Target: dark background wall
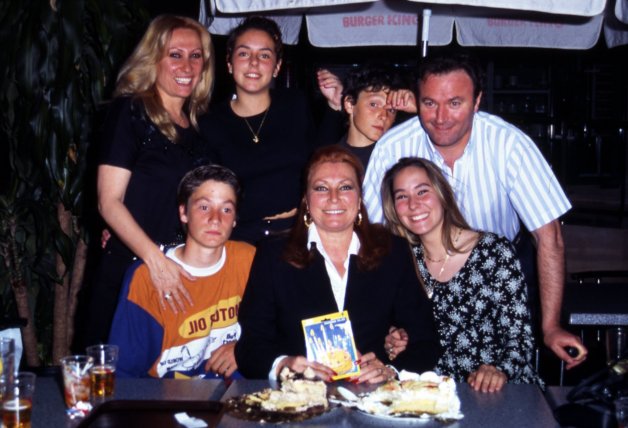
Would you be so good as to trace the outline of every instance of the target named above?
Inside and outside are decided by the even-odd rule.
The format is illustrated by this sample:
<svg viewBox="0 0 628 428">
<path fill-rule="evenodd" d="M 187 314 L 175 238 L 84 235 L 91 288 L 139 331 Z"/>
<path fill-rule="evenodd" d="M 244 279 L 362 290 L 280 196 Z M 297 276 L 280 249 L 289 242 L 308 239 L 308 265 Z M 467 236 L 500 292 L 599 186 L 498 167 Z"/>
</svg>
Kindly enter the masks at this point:
<svg viewBox="0 0 628 428">
<path fill-rule="evenodd" d="M 200 0 L 142 0 L 146 9 L 147 9 L 152 16 L 155 16 L 164 13 L 169 13 L 198 18 Z"/>
</svg>

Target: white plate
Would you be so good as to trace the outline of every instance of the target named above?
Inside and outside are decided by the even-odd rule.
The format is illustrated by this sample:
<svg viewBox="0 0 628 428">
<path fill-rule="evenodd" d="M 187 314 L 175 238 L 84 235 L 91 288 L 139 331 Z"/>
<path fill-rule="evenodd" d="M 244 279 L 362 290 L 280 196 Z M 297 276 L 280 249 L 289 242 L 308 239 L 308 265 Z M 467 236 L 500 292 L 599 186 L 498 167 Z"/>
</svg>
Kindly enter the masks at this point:
<svg viewBox="0 0 628 428">
<path fill-rule="evenodd" d="M 397 426 L 402 425 L 423 426 L 430 422 L 436 423 L 441 427 L 443 423 L 435 420 L 432 416 L 422 417 L 405 416 L 405 417 L 380 414 L 374 414 L 357 408 L 356 411 L 352 413 L 363 422 L 373 424 L 378 426 L 382 426 L 381 424 L 385 423 Z"/>
<path fill-rule="evenodd" d="M 399 420 L 417 421 L 442 420 L 457 420 L 462 418 L 463 416 L 460 412 L 456 413 L 449 413 L 451 412 L 435 415 L 426 413 L 421 415 L 392 415 L 384 413 L 373 413 L 362 407 L 360 403 L 355 406 L 357 411 L 366 415 L 378 418 L 384 420 L 392 421 Z"/>
<path fill-rule="evenodd" d="M 456 391 L 455 383 L 449 378 L 443 377 L 431 372 L 427 372 L 420 375 L 408 372 L 402 372 L 401 380 L 419 380 L 440 383 L 439 388 L 446 388 L 442 391 L 449 397 L 447 402 L 446 411 L 435 415 L 427 413 L 420 415 L 393 415 L 389 414 L 389 407 L 383 403 L 391 400 L 396 401 L 399 397 L 390 397 L 386 391 L 382 392 L 373 391 L 369 393 L 361 395 L 356 403 L 356 407 L 360 413 L 379 420 L 391 422 L 422 423 L 435 420 L 440 421 L 453 421 L 462 419 L 463 415 L 460 411 L 460 401 Z M 406 396 L 405 399 L 413 399 Z"/>
<path fill-rule="evenodd" d="M 432 415 L 417 416 L 398 416 L 382 414 L 374 414 L 358 408 L 357 411 L 365 415 L 379 419 L 389 421 L 409 421 L 416 422 L 418 421 L 423 422 L 435 419 Z"/>
</svg>

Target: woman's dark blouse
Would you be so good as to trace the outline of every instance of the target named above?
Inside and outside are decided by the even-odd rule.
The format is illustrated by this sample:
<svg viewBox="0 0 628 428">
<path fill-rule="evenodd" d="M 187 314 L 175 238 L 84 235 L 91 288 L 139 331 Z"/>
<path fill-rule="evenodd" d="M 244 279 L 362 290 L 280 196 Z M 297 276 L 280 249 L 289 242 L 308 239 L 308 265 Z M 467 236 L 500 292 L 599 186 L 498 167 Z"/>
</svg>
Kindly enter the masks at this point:
<svg viewBox="0 0 628 428">
<path fill-rule="evenodd" d="M 271 95 L 272 99 L 270 107 L 259 132 L 259 143 L 253 143 L 253 134 L 242 117 L 236 115 L 231 108 L 230 99 L 218 105 L 201 120 L 201 133 L 207 139 L 217 162 L 233 170 L 241 181 L 245 195 L 238 207 L 239 223 L 244 223 L 258 221 L 265 217 L 288 211 L 296 207 L 300 199 L 301 187 L 301 172 L 311 153 L 317 144 L 317 135 L 308 101 L 301 92 L 294 90 L 272 90 Z M 258 130 L 264 116 L 264 113 L 246 118 L 254 131 Z"/>
<path fill-rule="evenodd" d="M 205 143 L 193 127 L 186 128 L 176 127 L 180 140 L 174 143 L 167 139 L 148 118 L 142 103 L 129 97 L 121 97 L 114 100 L 109 108 L 103 131 L 103 138 L 100 149 L 99 163 L 127 169 L 132 173 L 125 193 L 124 204 L 142 229 L 155 242 L 165 244 L 182 241 L 182 237 L 176 199 L 178 184 L 185 173 L 197 166 L 209 162 Z M 108 244 L 108 249 L 129 254 L 131 253 L 114 235 Z"/>
<path fill-rule="evenodd" d="M 249 378 L 266 378 L 275 359 L 282 355 L 306 355 L 305 340 L 301 320 L 339 311 L 322 255 L 314 249 L 313 261 L 304 268 L 297 268 L 282 259 L 282 254 L 286 240 L 272 239 L 259 244 L 237 318 L 242 328 L 242 335 L 235 348 L 235 355 L 240 373 Z M 384 348 L 384 342 L 390 326 L 404 327 L 410 336 L 408 348 L 391 363 L 401 369 L 416 371 L 432 370 L 441 353 L 430 302 L 421 287 L 417 277 L 412 254 L 406 241 L 398 237 L 392 237 L 390 253 L 383 256 L 379 266 L 366 272 L 357 267 L 357 256 L 350 255 L 344 309 L 349 313 L 356 346 L 361 353 L 374 352 L 380 360 L 386 363 L 390 362 Z"/>
<path fill-rule="evenodd" d="M 465 382 L 469 374 L 483 364 L 494 365 L 508 376 L 508 382 L 543 384 L 531 365 L 534 343 L 531 329 L 524 278 L 514 249 L 509 241 L 494 234 L 483 232 L 463 267 L 446 283 L 437 282 L 429 273 L 423 259 L 423 246 L 413 246 L 420 273 L 425 281 L 428 294 L 433 290 L 432 300 L 435 320 L 444 352 L 437 365 L 437 371 L 451 377 L 460 382 Z"/>
</svg>

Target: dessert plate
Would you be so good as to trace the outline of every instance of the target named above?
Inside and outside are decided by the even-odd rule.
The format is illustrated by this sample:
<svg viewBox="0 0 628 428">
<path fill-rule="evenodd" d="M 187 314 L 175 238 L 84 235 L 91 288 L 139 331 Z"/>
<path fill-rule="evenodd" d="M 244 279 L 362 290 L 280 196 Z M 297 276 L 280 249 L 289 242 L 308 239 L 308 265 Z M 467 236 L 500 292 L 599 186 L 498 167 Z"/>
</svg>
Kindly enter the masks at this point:
<svg viewBox="0 0 628 428">
<path fill-rule="evenodd" d="M 359 412 L 368 416 L 388 421 L 422 422 L 436 419 L 440 421 L 455 421 L 463 418 L 460 408 L 460 401 L 456 391 L 455 382 L 450 378 L 431 372 L 420 374 L 401 371 L 400 380 L 389 382 L 368 393 L 360 395 L 355 403 Z"/>
</svg>

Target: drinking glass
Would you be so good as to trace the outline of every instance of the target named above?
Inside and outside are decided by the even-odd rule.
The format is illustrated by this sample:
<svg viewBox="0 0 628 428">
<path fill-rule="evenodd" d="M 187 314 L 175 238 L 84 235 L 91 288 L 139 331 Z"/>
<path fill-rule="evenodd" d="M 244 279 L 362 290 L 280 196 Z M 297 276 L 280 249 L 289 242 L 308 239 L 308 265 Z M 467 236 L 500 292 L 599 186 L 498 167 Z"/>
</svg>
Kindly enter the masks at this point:
<svg viewBox="0 0 628 428">
<path fill-rule="evenodd" d="M 112 397 L 114 393 L 115 381 L 115 373 L 119 350 L 117 345 L 102 344 L 91 346 L 86 348 L 87 355 L 93 357 L 94 365 L 90 370 L 91 378 L 91 394 L 93 402 L 99 402 L 104 401 Z"/>
<path fill-rule="evenodd" d="M 90 397 L 90 370 L 94 365 L 92 357 L 87 355 L 72 355 L 61 358 L 61 362 L 63 378 L 65 400 L 67 407 L 77 414 L 86 414 L 91 410 Z"/>
<path fill-rule="evenodd" d="M 2 428 L 31 428 L 31 416 L 33 399 L 35 388 L 36 374 L 29 372 L 18 372 L 9 383 L 5 385 L 2 401 Z"/>
</svg>

